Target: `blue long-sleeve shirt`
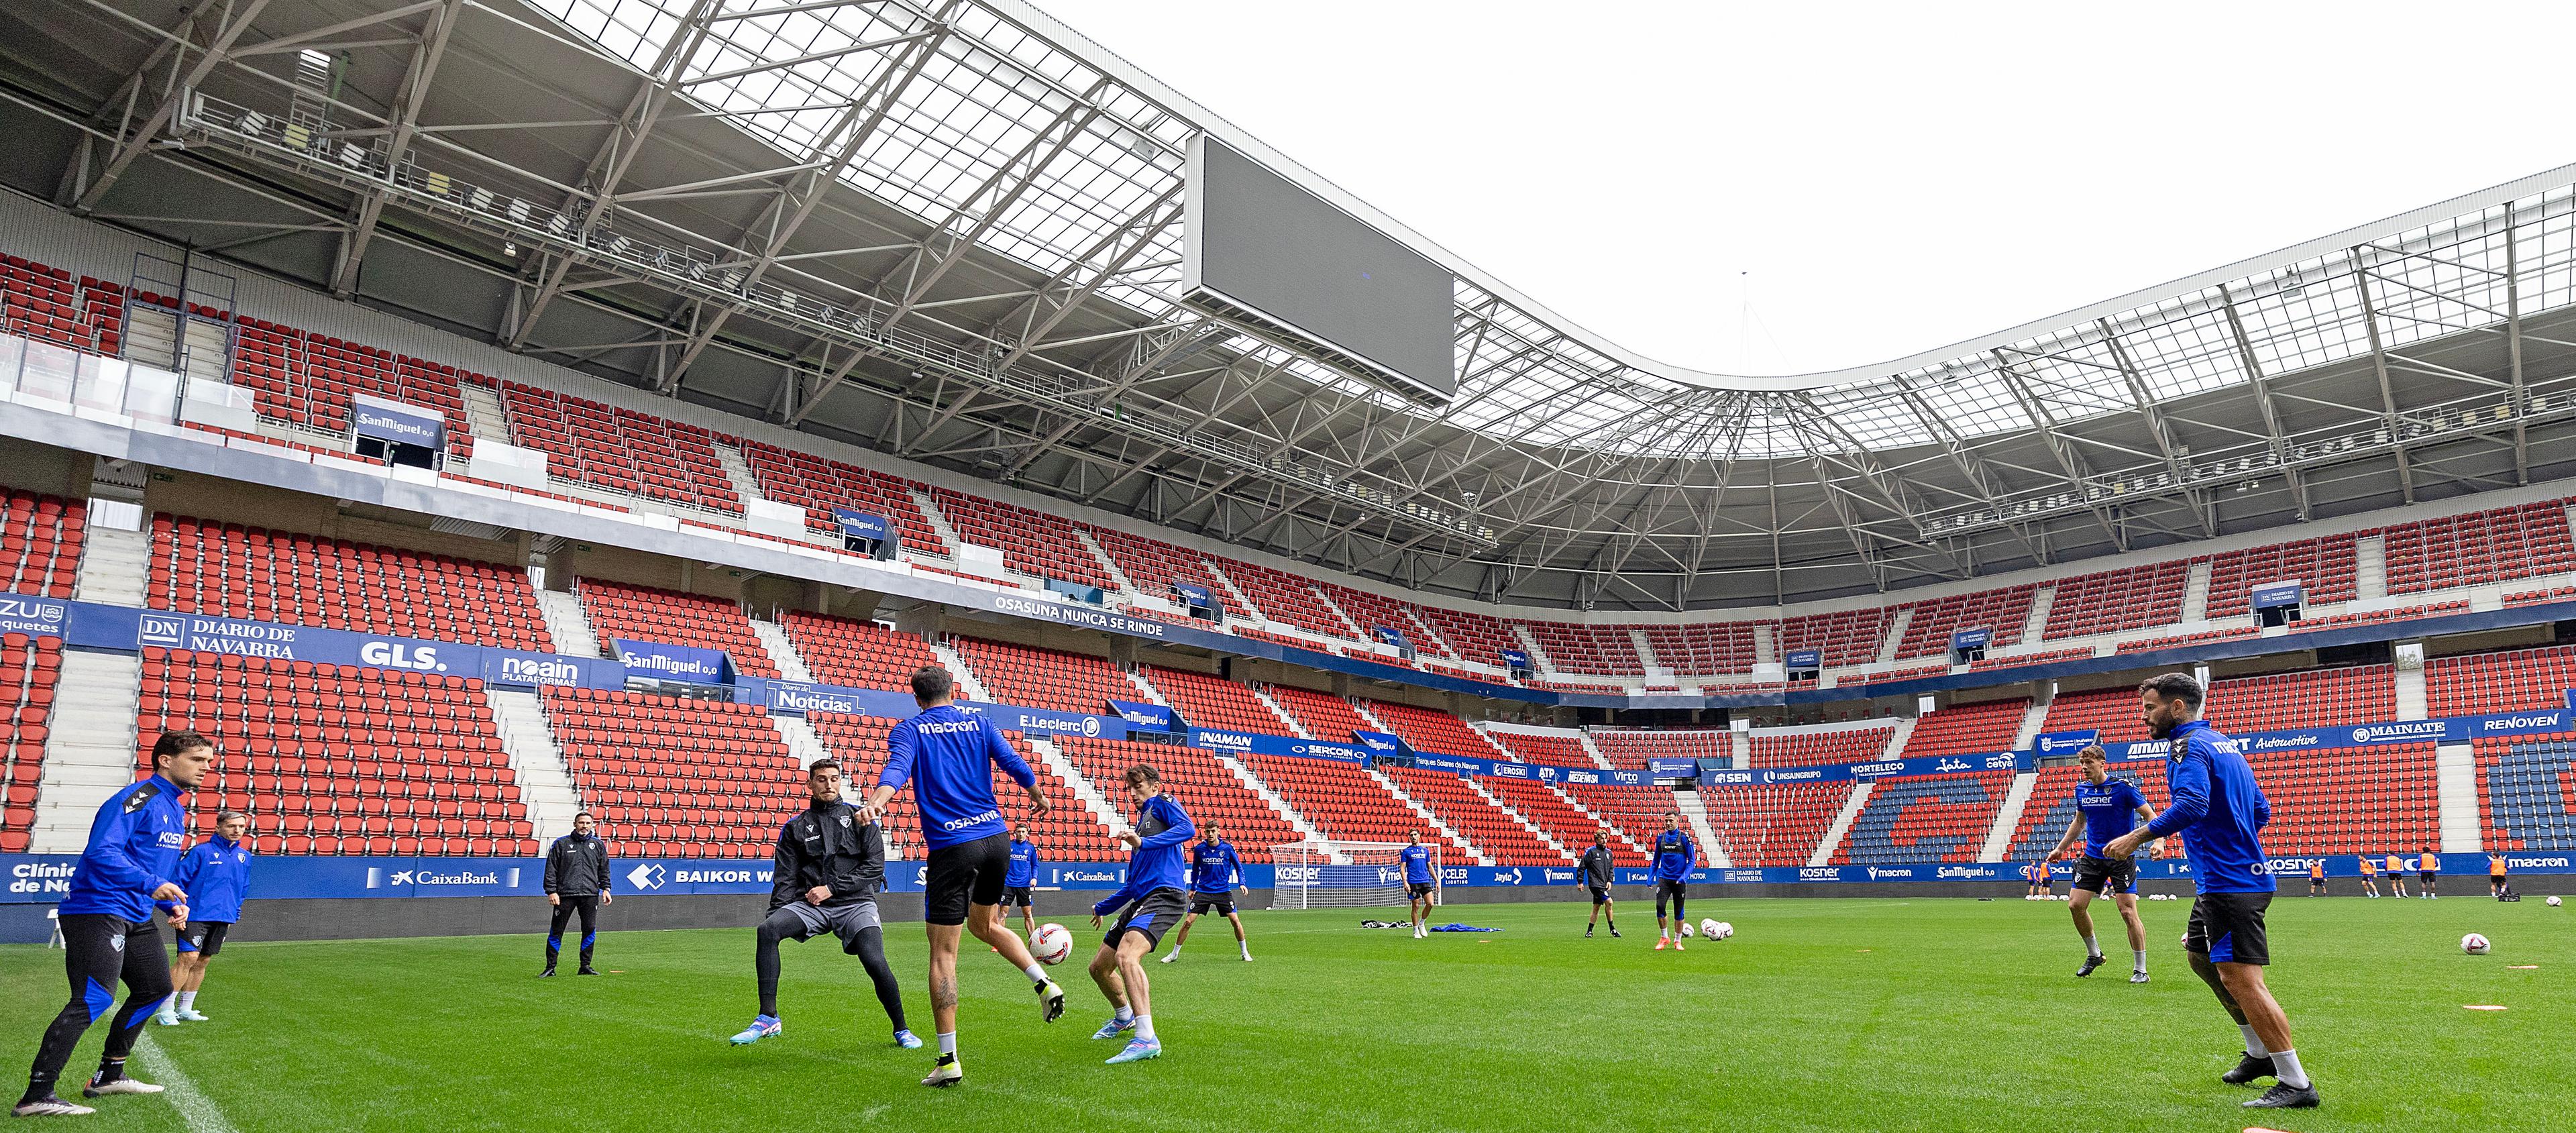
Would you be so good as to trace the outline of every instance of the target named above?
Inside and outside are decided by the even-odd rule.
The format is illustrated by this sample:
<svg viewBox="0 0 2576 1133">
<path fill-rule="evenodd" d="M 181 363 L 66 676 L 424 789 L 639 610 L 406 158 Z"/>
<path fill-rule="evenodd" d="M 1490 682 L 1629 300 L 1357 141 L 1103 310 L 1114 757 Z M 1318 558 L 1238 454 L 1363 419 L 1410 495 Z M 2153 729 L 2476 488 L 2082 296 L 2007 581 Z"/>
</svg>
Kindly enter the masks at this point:
<svg viewBox="0 0 2576 1133">
<path fill-rule="evenodd" d="M 983 716 L 942 704 L 892 726 L 887 739 L 888 761 L 876 782 L 899 790 L 909 781 L 913 785 L 925 843 L 933 850 L 966 843 L 1004 832 L 1006 826 L 995 804 L 991 772 L 996 766 L 1024 788 L 1035 784 L 1033 772 L 1004 736 L 1001 728 Z"/>
<path fill-rule="evenodd" d="M 2276 887 L 2258 836 L 2272 812 L 2247 762 L 2231 742 L 2197 719 L 2179 726 L 2172 732 L 2167 771 L 2171 805 L 2147 824 L 2149 834 L 2158 838 L 2185 833 L 2192 858 L 2196 890 L 2201 893 L 2272 892 Z"/>
<path fill-rule="evenodd" d="M 1009 845 L 1009 860 L 1005 881 L 1006 887 L 1019 888 L 1032 886 L 1038 859 L 1038 853 L 1032 841 L 1016 840 Z"/>
<path fill-rule="evenodd" d="M 1194 892 L 1206 894 L 1219 894 L 1232 891 L 1234 878 L 1240 869 L 1240 860 L 1230 843 L 1222 841 L 1203 842 L 1193 845 L 1191 853 L 1191 887 Z"/>
<path fill-rule="evenodd" d="M 169 902 L 156 902 L 151 894 L 174 876 L 185 841 L 185 815 L 179 803 L 179 788 L 158 774 L 117 791 L 101 804 L 94 818 L 90 838 L 57 911 L 64 915 L 103 914 L 138 923 L 149 920 L 156 905 L 168 909 Z"/>
<path fill-rule="evenodd" d="M 187 894 L 190 920 L 229 923 L 238 922 L 243 899 L 246 895 L 249 852 L 239 844 L 215 835 L 191 848 L 181 859 L 174 879 Z"/>
<path fill-rule="evenodd" d="M 1192 820 L 1178 802 L 1167 795 L 1155 795 L 1140 805 L 1135 828 L 1141 840 L 1132 853 L 1124 886 L 1094 906 L 1095 915 L 1104 915 L 1128 902 L 1162 888 L 1182 889 L 1187 856 L 1184 849 L 1196 833 Z"/>
<path fill-rule="evenodd" d="M 1685 881 L 1698 862 L 1695 843 L 1684 831 L 1668 829 L 1657 836 L 1654 845 L 1653 876 L 1659 881 Z"/>
</svg>

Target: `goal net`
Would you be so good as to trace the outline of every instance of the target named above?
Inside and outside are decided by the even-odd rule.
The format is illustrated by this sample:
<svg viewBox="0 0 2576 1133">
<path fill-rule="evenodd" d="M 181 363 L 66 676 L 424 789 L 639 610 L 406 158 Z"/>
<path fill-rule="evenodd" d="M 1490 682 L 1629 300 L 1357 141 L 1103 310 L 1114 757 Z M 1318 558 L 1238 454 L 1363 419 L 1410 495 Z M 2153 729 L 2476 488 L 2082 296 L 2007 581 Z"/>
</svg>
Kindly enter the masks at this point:
<svg viewBox="0 0 2576 1133">
<path fill-rule="evenodd" d="M 1406 905 L 1405 865 L 1398 855 L 1409 843 L 1331 841 L 1293 843 L 1272 848 L 1274 868 L 1273 909 L 1339 908 Z M 1437 901 L 1443 847 L 1426 841 Z"/>
</svg>

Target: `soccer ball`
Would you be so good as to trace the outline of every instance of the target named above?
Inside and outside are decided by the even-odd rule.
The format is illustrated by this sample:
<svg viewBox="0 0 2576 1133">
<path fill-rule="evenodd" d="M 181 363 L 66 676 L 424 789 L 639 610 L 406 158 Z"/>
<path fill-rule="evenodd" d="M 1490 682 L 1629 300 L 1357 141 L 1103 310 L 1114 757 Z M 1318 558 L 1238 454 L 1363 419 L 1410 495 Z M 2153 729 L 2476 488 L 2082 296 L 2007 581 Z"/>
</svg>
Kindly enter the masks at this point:
<svg viewBox="0 0 2576 1133">
<path fill-rule="evenodd" d="M 2553 908 L 2562 906 L 2561 897 L 2553 895 L 2546 898 L 2546 905 Z"/>
<path fill-rule="evenodd" d="M 1714 928 L 1710 935 L 1720 940 L 1730 939 L 1735 933 L 1734 926 L 1729 922 L 1720 921 L 1715 923 Z"/>
<path fill-rule="evenodd" d="M 1684 938 L 1688 938 L 1694 935 L 1694 930 L 1692 925 L 1687 922 L 1683 922 L 1679 927 L 1679 935 Z"/>
<path fill-rule="evenodd" d="M 1029 945 L 1038 962 L 1051 966 L 1061 963 L 1068 957 L 1072 949 L 1073 941 L 1070 933 L 1062 924 L 1051 922 L 1042 925 L 1030 936 Z"/>
<path fill-rule="evenodd" d="M 1704 918 L 1699 924 L 1699 931 L 1702 936 L 1709 939 L 1722 939 L 1720 929 L 1720 923 L 1712 918 Z"/>
<path fill-rule="evenodd" d="M 2491 949 L 2491 942 L 2481 934 L 2472 932 L 2463 936 L 2460 945 L 2464 953 L 2471 955 L 2487 955 Z"/>
</svg>

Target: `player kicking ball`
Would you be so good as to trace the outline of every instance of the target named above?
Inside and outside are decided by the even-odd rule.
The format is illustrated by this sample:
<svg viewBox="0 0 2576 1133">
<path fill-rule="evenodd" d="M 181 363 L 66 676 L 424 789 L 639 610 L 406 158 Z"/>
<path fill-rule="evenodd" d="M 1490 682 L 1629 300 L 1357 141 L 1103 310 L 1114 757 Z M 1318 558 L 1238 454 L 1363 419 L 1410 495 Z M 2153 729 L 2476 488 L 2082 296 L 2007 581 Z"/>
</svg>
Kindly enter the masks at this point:
<svg viewBox="0 0 2576 1133">
<path fill-rule="evenodd" d="M 1682 942 L 1672 934 L 1671 924 L 1688 924 L 1685 908 L 1687 880 L 1691 871 L 1697 864 L 1696 845 L 1683 830 L 1678 813 L 1667 813 L 1667 830 L 1658 835 L 1653 846 L 1653 875 L 1656 886 L 1656 911 L 1659 934 L 1656 951 L 1670 947 L 1676 951 L 1685 950 Z M 1671 907 L 1671 920 L 1667 922 L 1666 911 L 1668 899 Z"/>
<path fill-rule="evenodd" d="M 2075 787 L 2076 816 L 2047 860 L 2064 858 L 2080 840 L 2084 848 L 2069 895 L 2070 914 L 2088 955 L 2075 976 L 2088 977 L 2106 961 L 2095 932 L 2089 907 L 2096 895 L 2111 894 L 2123 921 L 2134 959 L 2130 983 L 2147 984 L 2145 933 L 2137 909 L 2135 860 L 2105 858 L 2104 844 L 2131 831 L 2140 820 L 2153 820 L 2154 813 L 2133 783 L 2108 776 L 2106 752 L 2096 743 L 2078 754 L 2083 779 Z M 2153 844 L 2154 854 L 2162 856 L 2162 840 Z"/>
<path fill-rule="evenodd" d="M 1234 848 L 1224 840 L 1221 828 L 1213 822 L 1191 850 L 1189 912 L 1181 924 L 1173 945 L 1160 962 L 1168 964 L 1177 960 L 1193 926 L 1200 916 L 1212 910 L 1226 918 L 1232 926 L 1242 961 L 1251 962 L 1245 928 L 1237 911 L 1233 893 L 1240 875 L 1241 864 Z"/>
<path fill-rule="evenodd" d="M 1428 935 L 1428 920 L 1434 901 L 1436 886 L 1431 867 L 1429 850 L 1422 845 L 1422 833 L 1417 830 L 1411 832 L 1409 845 L 1399 851 L 1398 855 L 1404 871 L 1414 939 L 1425 939 Z"/>
<path fill-rule="evenodd" d="M 745 1045 L 783 1033 L 776 1000 L 781 968 L 779 944 L 786 940 L 801 942 L 829 932 L 840 940 L 845 954 L 858 956 L 892 1025 L 895 1044 L 910 1050 L 924 1046 L 907 1028 L 899 985 L 884 955 L 881 921 L 875 895 L 882 888 L 886 854 L 881 827 L 842 798 L 842 773 L 837 761 L 825 757 L 808 767 L 809 808 L 783 824 L 774 850 L 773 893 L 768 913 L 756 931 L 755 960 L 759 1013 L 750 1026 L 730 1038 L 735 1045 Z"/>
<path fill-rule="evenodd" d="M 1163 1051 L 1151 1017 L 1150 988 L 1141 961 L 1159 942 L 1160 935 L 1181 917 L 1184 907 L 1182 886 L 1186 847 L 1195 832 L 1192 821 L 1178 802 L 1163 794 L 1158 770 L 1141 762 L 1127 769 L 1121 780 L 1137 808 L 1133 829 L 1119 832 L 1118 840 L 1132 849 L 1126 885 L 1094 906 L 1093 927 L 1112 910 L 1123 907 L 1088 969 L 1113 1008 L 1113 1017 L 1092 1036 L 1097 1041 L 1133 1031 L 1131 1042 L 1105 1062 L 1114 1065 L 1158 1058 Z"/>
</svg>

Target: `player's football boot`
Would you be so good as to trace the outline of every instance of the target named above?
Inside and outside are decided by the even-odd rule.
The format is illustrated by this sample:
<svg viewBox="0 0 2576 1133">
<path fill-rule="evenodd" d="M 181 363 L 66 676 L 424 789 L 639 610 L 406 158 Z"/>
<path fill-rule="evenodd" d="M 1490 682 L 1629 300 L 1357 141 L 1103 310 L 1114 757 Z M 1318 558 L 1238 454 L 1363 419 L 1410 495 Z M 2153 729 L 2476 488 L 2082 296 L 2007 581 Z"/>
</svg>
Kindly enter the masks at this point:
<svg viewBox="0 0 2576 1133">
<path fill-rule="evenodd" d="M 946 1088 L 962 1083 L 963 1079 L 962 1066 L 954 1055 L 946 1055 L 941 1057 L 931 1073 L 922 1080 L 922 1085 L 935 1088 Z"/>
<path fill-rule="evenodd" d="M 1672 943 L 1668 937 L 1659 937 L 1654 950 L 1664 950 Z"/>
<path fill-rule="evenodd" d="M 783 1033 L 783 1026 L 780 1020 L 774 1016 L 760 1015 L 745 1029 L 731 1036 L 729 1040 L 733 1045 L 748 1045 L 765 1038 L 776 1037 Z"/>
<path fill-rule="evenodd" d="M 2148 973 L 2142 970 L 2133 970 L 2128 982 L 2135 984 L 2145 984 L 2151 982 Z"/>
<path fill-rule="evenodd" d="M 924 1046 L 923 1041 L 907 1029 L 902 1029 L 894 1031 L 894 1041 L 900 1047 L 907 1049 L 918 1049 Z"/>
<path fill-rule="evenodd" d="M 189 1022 L 200 1022 L 211 1021 L 209 1017 L 191 1007 L 177 1012 L 180 1018 Z"/>
<path fill-rule="evenodd" d="M 1062 1016 L 1065 1006 L 1065 995 L 1061 987 L 1052 980 L 1036 986 L 1035 991 L 1042 1001 L 1043 1022 L 1052 1023 Z"/>
<path fill-rule="evenodd" d="M 2259 1098 L 2242 1103 L 2242 1108 L 2315 1108 L 2321 1104 L 2321 1099 L 2313 1083 L 2303 1087 L 2294 1087 L 2276 1082 Z"/>
<path fill-rule="evenodd" d="M 1130 1031 L 1135 1027 L 1132 1019 L 1122 1021 L 1113 1017 L 1099 1028 L 1092 1037 L 1093 1040 L 1111 1039 L 1122 1033 Z"/>
<path fill-rule="evenodd" d="M 1105 1060 L 1105 1064 L 1113 1065 L 1134 1062 L 1156 1058 L 1163 1052 L 1159 1041 L 1140 1038 L 1131 1040 L 1120 1052 Z"/>
<path fill-rule="evenodd" d="M 121 1076 L 113 1080 L 102 1083 L 94 1081 L 83 1089 L 83 1096 L 93 1098 L 111 1095 L 133 1094 L 144 1095 L 162 1093 L 165 1087 Z"/>
<path fill-rule="evenodd" d="M 1675 952 L 1686 950 L 1683 942 L 1679 939 L 1672 940 L 1672 947 Z"/>
<path fill-rule="evenodd" d="M 50 1094 L 37 1100 L 18 1104 L 12 1110 L 13 1115 L 21 1117 L 48 1116 L 74 1116 L 95 1114 L 94 1108 L 68 1102 Z"/>
<path fill-rule="evenodd" d="M 1609 934 L 1613 939 L 1621 938 L 1621 933 L 1614 926 L 1609 930 Z"/>
<path fill-rule="evenodd" d="M 166 1010 L 152 1016 L 152 1021 L 162 1026 L 177 1026 L 182 1024 L 185 1020 L 175 1012 Z"/>
<path fill-rule="evenodd" d="M 2257 1058 L 2249 1053 L 2243 1055 L 2236 1067 L 2222 1075 L 2222 1082 L 2233 1085 L 2247 1084 L 2258 1078 L 2274 1076 L 2275 1072 L 2274 1062 L 2267 1056 Z"/>
<path fill-rule="evenodd" d="M 2105 962 L 2105 957 L 2101 955 L 2088 955 L 2075 975 L 2079 978 L 2088 977 Z"/>
</svg>

